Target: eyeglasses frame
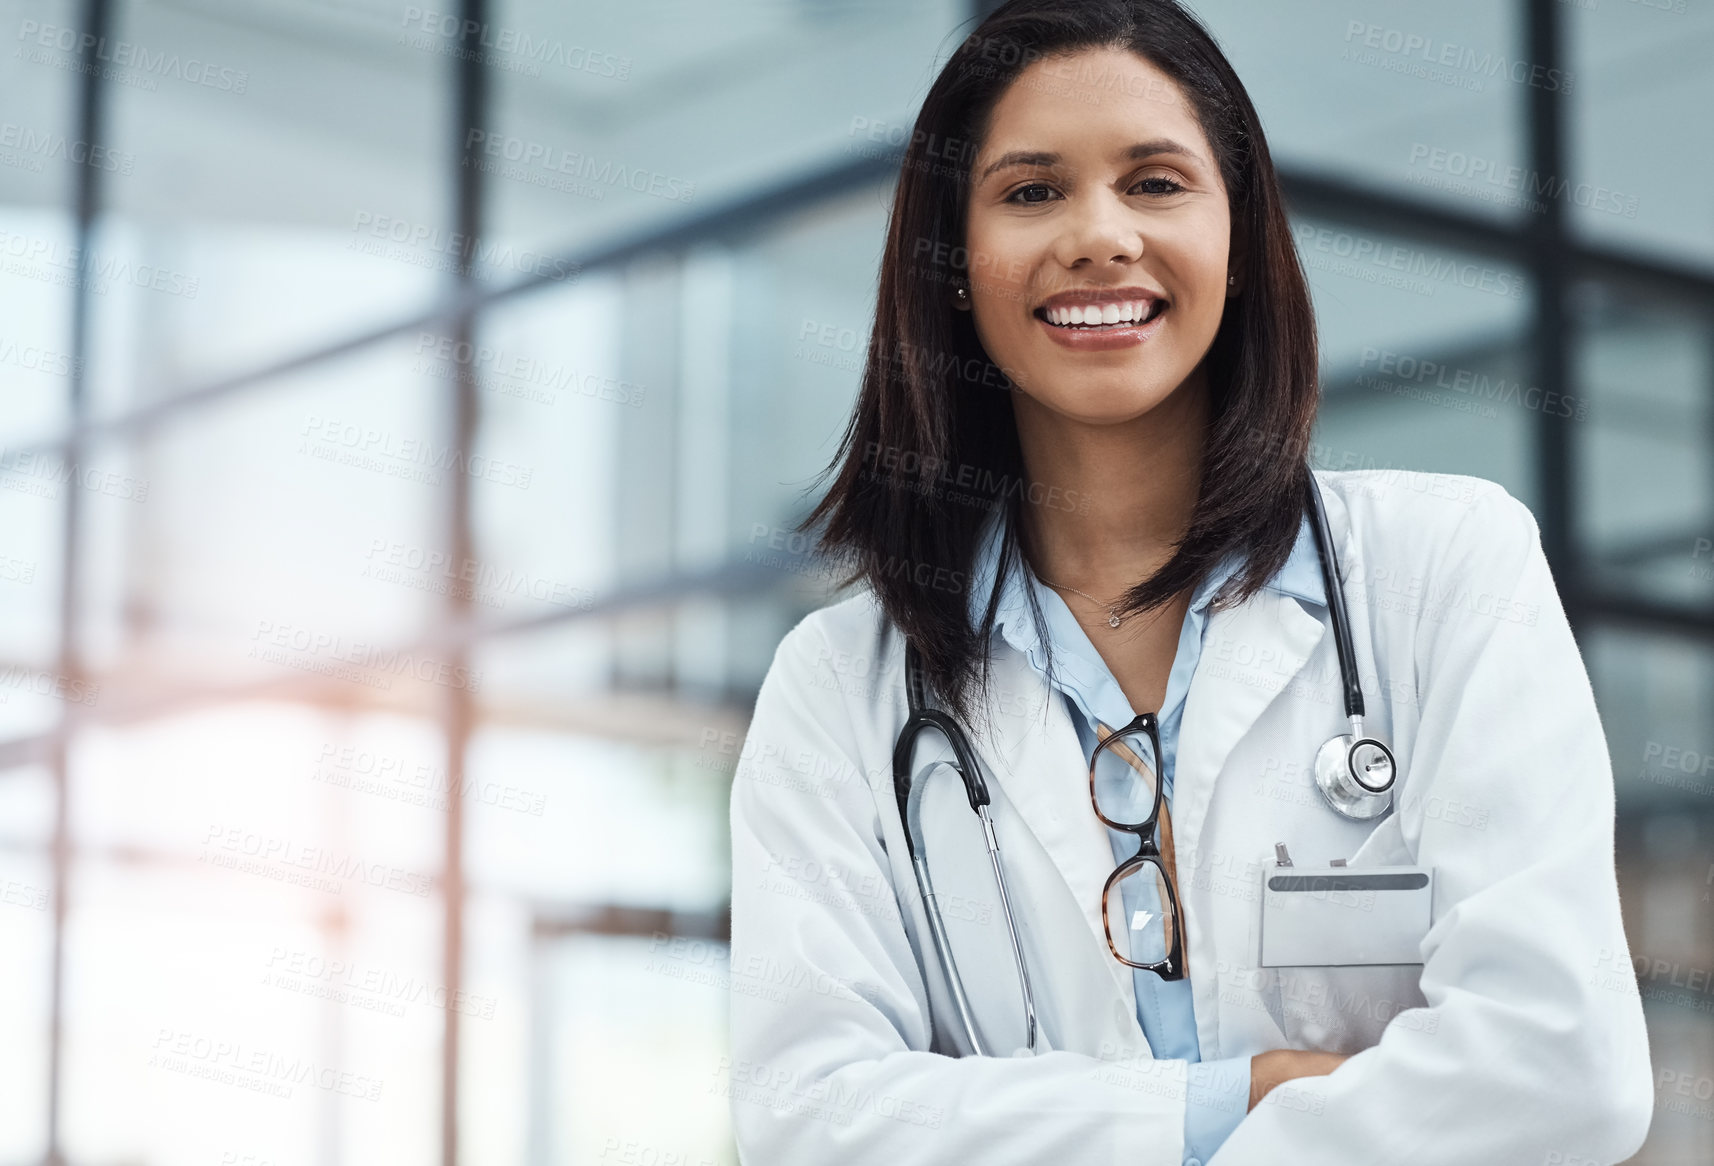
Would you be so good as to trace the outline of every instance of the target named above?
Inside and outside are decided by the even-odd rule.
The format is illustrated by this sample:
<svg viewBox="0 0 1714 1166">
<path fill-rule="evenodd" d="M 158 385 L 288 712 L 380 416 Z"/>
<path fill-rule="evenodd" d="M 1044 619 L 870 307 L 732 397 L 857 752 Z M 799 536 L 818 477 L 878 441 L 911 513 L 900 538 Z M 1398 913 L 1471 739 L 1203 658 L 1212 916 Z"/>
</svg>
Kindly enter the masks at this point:
<svg viewBox="0 0 1714 1166">
<path fill-rule="evenodd" d="M 1129 967 L 1154 972 L 1166 981 L 1182 980 L 1184 976 L 1182 934 L 1182 910 L 1173 874 L 1167 867 L 1156 839 L 1164 798 L 1164 780 L 1158 771 L 1155 776 L 1153 805 L 1147 817 L 1139 823 L 1116 822 L 1102 813 L 1096 793 L 1096 771 L 1099 755 L 1112 744 L 1124 746 L 1124 739 L 1137 730 L 1147 732 L 1157 768 L 1163 755 L 1156 713 L 1141 713 L 1124 727 L 1110 733 L 1099 741 L 1092 752 L 1089 767 L 1089 789 L 1092 807 L 1098 819 L 1110 828 L 1136 835 L 1140 843 L 1138 852 L 1117 865 L 1104 884 L 1100 909 L 1109 949 L 1114 957 Z M 1121 954 L 1113 938 L 1108 910 L 1109 894 L 1122 880 L 1151 863 L 1158 869 L 1165 885 L 1174 924 L 1167 957 L 1154 963 L 1138 963 Z M 1136 769 L 1128 764 L 1137 779 Z"/>
</svg>

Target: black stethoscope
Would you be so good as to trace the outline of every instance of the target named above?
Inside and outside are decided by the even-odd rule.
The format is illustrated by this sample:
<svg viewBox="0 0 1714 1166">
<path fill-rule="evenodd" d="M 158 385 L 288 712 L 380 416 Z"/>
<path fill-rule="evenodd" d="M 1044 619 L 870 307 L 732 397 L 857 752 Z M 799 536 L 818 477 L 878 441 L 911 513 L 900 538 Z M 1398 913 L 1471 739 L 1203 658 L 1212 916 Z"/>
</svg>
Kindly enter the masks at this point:
<svg viewBox="0 0 1714 1166">
<path fill-rule="evenodd" d="M 894 787 L 914 873 L 926 908 L 935 949 L 950 986 L 967 1037 L 977 1055 L 988 1055 L 977 1033 L 971 1006 L 955 964 L 927 866 L 921 831 L 921 799 L 926 783 L 913 782 L 910 766 L 916 740 L 925 730 L 938 732 L 947 740 L 955 759 L 949 763 L 961 776 L 971 808 L 981 819 L 1022 990 L 1030 1051 L 1035 1051 L 1037 1027 L 1029 978 L 1011 908 L 989 805 L 991 798 L 967 738 L 953 717 L 928 707 L 920 659 L 913 644 L 906 643 L 906 683 L 909 713 L 893 752 Z M 1307 498 L 1328 601 L 1350 732 L 1328 739 L 1315 754 L 1314 781 L 1329 806 L 1342 817 L 1369 821 L 1390 809 L 1397 764 L 1387 744 L 1363 732 L 1364 703 L 1352 641 L 1349 615 L 1319 485 L 1310 471 Z"/>
</svg>

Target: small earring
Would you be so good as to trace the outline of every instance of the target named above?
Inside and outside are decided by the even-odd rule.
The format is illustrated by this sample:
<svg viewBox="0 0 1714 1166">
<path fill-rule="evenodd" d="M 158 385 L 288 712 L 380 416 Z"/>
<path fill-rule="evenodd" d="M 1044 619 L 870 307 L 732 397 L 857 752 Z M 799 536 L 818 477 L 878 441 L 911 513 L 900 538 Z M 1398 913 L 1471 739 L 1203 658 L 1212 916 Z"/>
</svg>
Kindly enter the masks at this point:
<svg viewBox="0 0 1714 1166">
<path fill-rule="evenodd" d="M 955 294 L 961 305 L 969 301 L 969 293 L 966 287 L 961 285 L 956 288 Z"/>
<path fill-rule="evenodd" d="M 1235 275 L 1229 275 L 1228 280 L 1228 286 L 1235 286 Z"/>
</svg>

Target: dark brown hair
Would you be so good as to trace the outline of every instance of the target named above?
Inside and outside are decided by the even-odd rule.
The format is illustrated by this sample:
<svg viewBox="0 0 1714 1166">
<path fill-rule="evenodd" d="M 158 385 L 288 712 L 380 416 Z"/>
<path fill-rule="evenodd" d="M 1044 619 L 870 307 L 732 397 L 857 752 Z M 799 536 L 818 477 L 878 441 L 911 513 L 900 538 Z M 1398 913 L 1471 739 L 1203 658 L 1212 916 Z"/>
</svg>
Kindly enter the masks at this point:
<svg viewBox="0 0 1714 1166">
<path fill-rule="evenodd" d="M 968 717 L 973 684 L 985 686 L 1001 581 L 1017 566 L 1024 471 L 1007 378 L 983 351 L 969 313 L 955 309 L 951 293 L 969 269 L 963 247 L 970 172 L 995 103 L 1021 72 L 1036 61 L 1096 47 L 1131 50 L 1170 77 L 1187 97 L 1216 156 L 1232 214 L 1232 252 L 1243 272 L 1207 354 L 1209 425 L 1198 499 L 1173 557 L 1120 601 L 1123 613 L 1151 610 L 1198 583 L 1231 552 L 1243 555 L 1243 565 L 1214 603 L 1222 608 L 1248 599 L 1284 566 L 1298 534 L 1309 484 L 1306 458 L 1317 405 L 1317 344 L 1313 310 L 1258 115 L 1228 61 L 1202 23 L 1173 0 L 1010 0 L 990 15 L 954 52 L 924 99 L 903 156 L 881 266 L 875 316 L 859 395 L 838 452 L 823 476 L 834 480 L 801 529 L 823 524 L 821 548 L 854 568 L 848 582 L 867 582 L 892 622 L 919 648 L 931 689 L 947 708 Z M 984 521 L 999 507 L 1006 520 L 999 569 L 978 626 L 972 627 L 967 590 Z"/>
</svg>

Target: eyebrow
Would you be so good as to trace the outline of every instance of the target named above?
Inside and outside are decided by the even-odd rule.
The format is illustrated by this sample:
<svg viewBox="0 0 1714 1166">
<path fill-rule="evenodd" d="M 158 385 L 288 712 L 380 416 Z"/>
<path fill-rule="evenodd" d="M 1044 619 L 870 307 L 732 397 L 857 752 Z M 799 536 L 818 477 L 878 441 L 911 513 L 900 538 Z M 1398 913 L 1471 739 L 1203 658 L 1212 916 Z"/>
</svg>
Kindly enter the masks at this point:
<svg viewBox="0 0 1714 1166">
<path fill-rule="evenodd" d="M 1014 166 L 1053 166 L 1062 160 L 1061 155 L 1052 152 L 1020 150 L 1005 153 L 984 169 L 976 182 L 978 186 L 997 171 Z M 1160 138 L 1134 144 L 1126 150 L 1124 156 L 1127 160 L 1136 161 L 1150 156 L 1162 154 L 1174 154 L 1200 161 L 1200 155 L 1195 151 L 1171 139 Z"/>
</svg>

